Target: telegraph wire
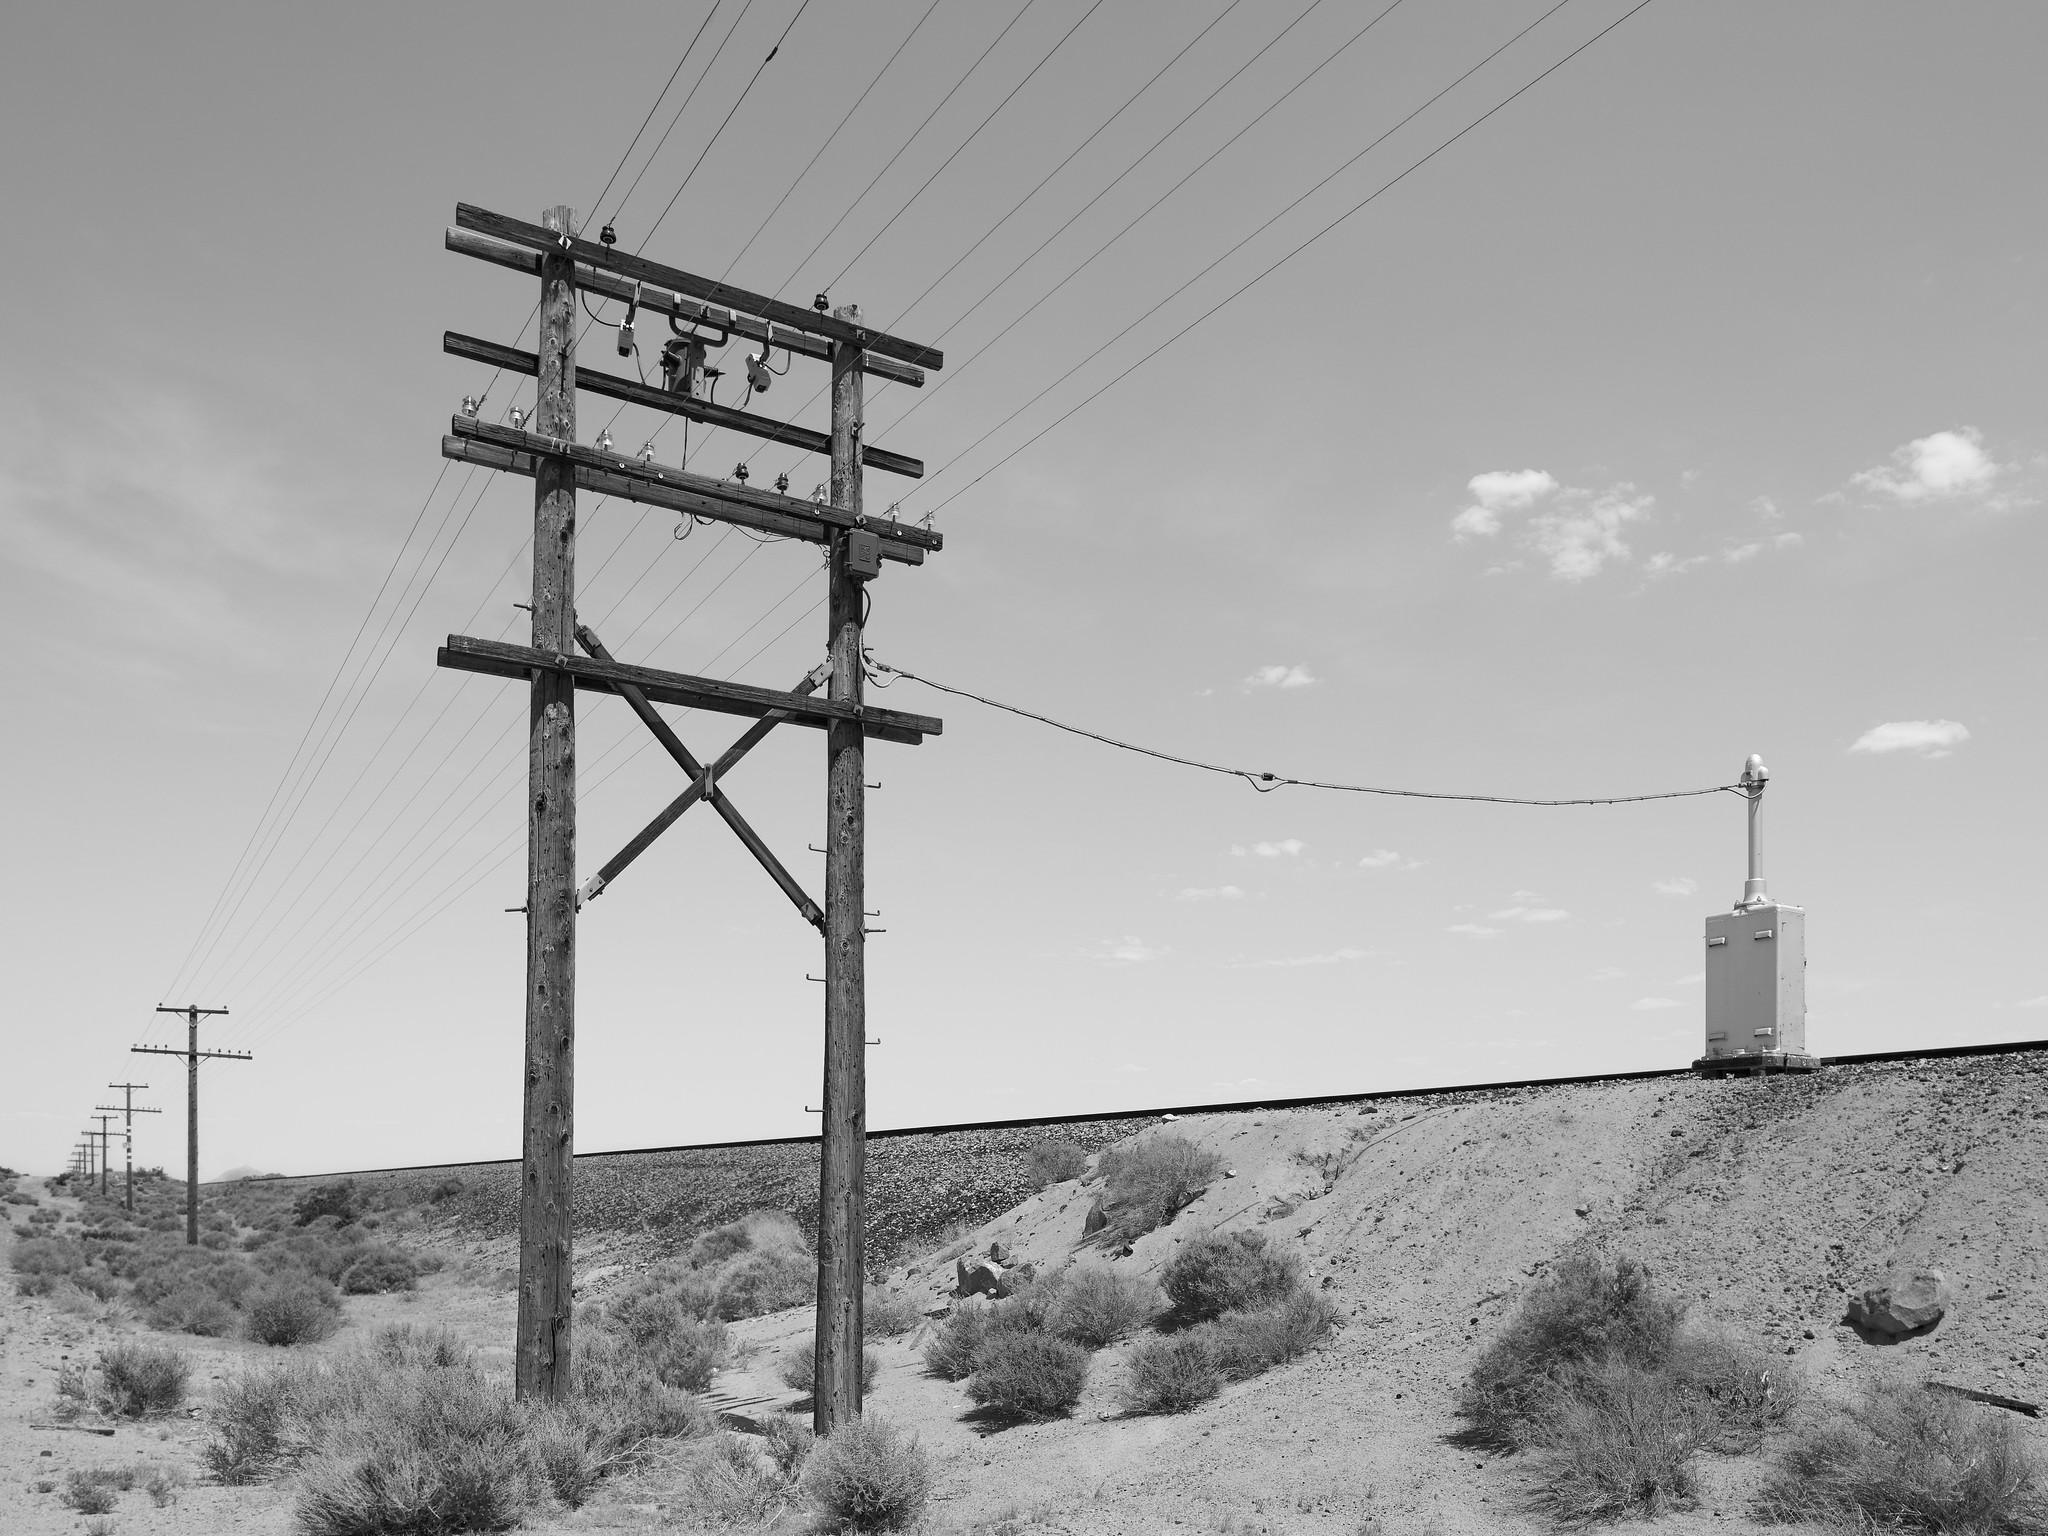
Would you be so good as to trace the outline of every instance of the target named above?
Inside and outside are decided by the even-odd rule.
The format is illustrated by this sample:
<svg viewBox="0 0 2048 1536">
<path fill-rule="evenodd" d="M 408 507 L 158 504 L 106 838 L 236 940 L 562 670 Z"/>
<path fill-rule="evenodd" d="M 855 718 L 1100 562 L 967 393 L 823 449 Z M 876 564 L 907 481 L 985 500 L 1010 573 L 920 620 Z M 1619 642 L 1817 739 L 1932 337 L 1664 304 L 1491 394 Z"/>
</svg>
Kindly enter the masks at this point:
<svg viewBox="0 0 2048 1536">
<path fill-rule="evenodd" d="M 1654 1 L 1638 0 L 1637 4 L 1363 198 L 1112 377 L 1106 383 L 982 471 L 971 482 L 932 507 L 925 516 L 930 517 L 1088 405 L 1154 357 L 1203 323 L 1492 117 Z M 1123 336 L 1322 187 L 1535 26 L 1570 0 L 1561 1 L 1399 122 L 1349 160 L 1148 309 L 947 462 L 931 478 L 935 481 L 970 451 Z M 929 487 L 931 479 L 912 489 L 911 496 Z"/>
<path fill-rule="evenodd" d="M 797 9 L 768 53 L 757 67 L 717 128 L 706 142 L 667 205 L 649 227 L 638 248 L 642 250 L 666 218 L 701 165 L 768 65 L 774 60 L 787 37 L 807 8 L 811 0 L 800 0 Z"/>
<path fill-rule="evenodd" d="M 919 136 L 924 129 L 976 72 L 989 55 L 1034 6 L 1038 0 L 1025 0 L 1018 11 L 904 141 L 884 165 L 846 207 L 826 232 L 780 283 L 771 291 L 779 294 L 789 286 L 836 232 L 846 219 Z"/>
<path fill-rule="evenodd" d="M 722 55 L 725 48 L 751 8 L 753 0 L 746 0 L 739 13 L 690 88 L 659 139 L 629 186 L 616 205 L 612 217 L 614 221 L 630 200 L 674 130 L 706 77 Z M 706 23 L 714 16 L 722 0 L 715 0 L 711 12 L 707 14 Z M 696 38 L 692 37 L 691 49 L 695 46 Z"/>
<path fill-rule="evenodd" d="M 828 292 L 838 284 L 861 258 L 916 202 L 933 183 L 970 145 L 1101 7 L 1105 0 L 1094 0 L 1088 8 L 982 120 L 856 252 L 824 287 Z"/>
<path fill-rule="evenodd" d="M 1705 788 L 1580 798 L 1550 799 L 1406 789 L 1305 779 L 1208 762 L 1116 738 L 881 662 L 869 654 L 864 659 L 868 671 L 901 678 L 1118 749 L 1174 764 L 1244 780 L 1261 793 L 1293 787 L 1391 797 L 1545 807 L 1608 805 L 1705 796 L 1725 792 L 1748 794 L 1740 784 L 1720 784 Z M 891 686 L 876 679 L 878 686 Z"/>
<path fill-rule="evenodd" d="M 604 187 L 590 205 L 592 212 L 597 212 L 627 163 L 663 100 L 674 84 L 696 44 L 709 24 L 718 7 L 719 0 L 715 0 L 701 21 L 660 92 L 651 104 L 643 120 Z"/>
<path fill-rule="evenodd" d="M 804 179 L 891 68 L 937 9 L 942 0 L 932 0 L 930 4 L 874 77 L 792 181 L 775 204 L 719 275 L 721 283 L 743 258 Z"/>
</svg>

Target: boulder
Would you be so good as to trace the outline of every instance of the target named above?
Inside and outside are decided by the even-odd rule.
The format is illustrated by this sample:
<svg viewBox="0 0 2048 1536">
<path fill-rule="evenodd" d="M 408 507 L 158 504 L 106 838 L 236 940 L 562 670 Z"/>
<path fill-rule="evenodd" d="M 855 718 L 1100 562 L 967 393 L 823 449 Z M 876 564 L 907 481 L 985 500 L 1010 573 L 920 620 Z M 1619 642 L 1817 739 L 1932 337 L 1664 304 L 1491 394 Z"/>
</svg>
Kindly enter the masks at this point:
<svg viewBox="0 0 2048 1536">
<path fill-rule="evenodd" d="M 998 1281 L 994 1295 L 996 1299 L 1005 1299 L 1036 1279 L 1035 1266 L 1028 1264 L 1015 1265 L 1004 1270 Z"/>
<path fill-rule="evenodd" d="M 1893 1339 L 1930 1330 L 1943 1318 L 1951 1296 L 1944 1275 L 1939 1270 L 1920 1268 L 1894 1272 L 1882 1282 L 1864 1287 L 1848 1303 L 1848 1321 L 1860 1330 Z"/>
<path fill-rule="evenodd" d="M 993 1296 L 999 1293 L 1005 1272 L 1003 1267 L 988 1260 L 974 1260 L 956 1259 L 956 1294 L 963 1297 L 984 1294 Z"/>
<path fill-rule="evenodd" d="M 1084 1219 L 1082 1237 L 1091 1237 L 1103 1230 L 1107 1224 L 1106 1209 L 1102 1198 L 1097 1195 Z"/>
<path fill-rule="evenodd" d="M 987 1257 L 998 1265 L 1006 1265 L 1010 1263 L 1012 1255 L 1010 1247 L 999 1239 L 990 1243 L 987 1252 Z"/>
</svg>

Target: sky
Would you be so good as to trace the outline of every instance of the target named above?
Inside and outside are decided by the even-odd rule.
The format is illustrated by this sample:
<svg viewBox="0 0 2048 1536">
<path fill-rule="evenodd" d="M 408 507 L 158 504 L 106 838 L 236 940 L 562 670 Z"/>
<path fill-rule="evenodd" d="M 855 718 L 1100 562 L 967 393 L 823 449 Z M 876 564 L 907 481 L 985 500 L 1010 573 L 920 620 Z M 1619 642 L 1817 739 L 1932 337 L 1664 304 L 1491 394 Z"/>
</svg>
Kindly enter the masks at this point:
<svg viewBox="0 0 2048 1536">
<path fill-rule="evenodd" d="M 817 291 L 947 355 L 922 392 L 872 381 L 867 440 L 926 460 L 922 482 L 870 472 L 867 505 L 933 519 L 946 548 L 877 580 L 868 639 L 877 660 L 1121 739 L 1230 767 L 1359 785 L 1550 799 L 1707 788 L 1766 758 L 1765 874 L 1808 918 L 1809 1047 L 1826 1055 L 2048 1037 L 2041 572 L 2048 548 L 2041 7 L 2008 3 L 1439 0 L 751 3 L 281 7 L 31 6 L 11 19 L 0 74 L 6 188 L 32 227 L 0 362 L 0 597 L 16 623 L 0 784 L 16 811 L 0 917 L 11 989 L 0 1163 L 54 1172 L 118 1081 L 148 1082 L 137 1162 L 182 1164 L 179 1063 L 128 1048 L 183 1043 L 157 1004 L 226 1007 L 201 1044 L 253 1054 L 201 1070 L 203 1167 L 311 1172 L 517 1155 L 523 1001 L 523 700 L 513 684 L 434 668 L 445 635 L 523 636 L 530 484 L 442 463 L 437 442 L 466 393 L 494 420 L 531 392 L 440 352 L 444 329 L 517 343 L 536 285 L 442 249 L 458 201 L 532 220 L 559 202 L 653 259 L 807 303 Z M 1701 1052 L 1702 920 L 1741 896 L 1744 807 L 1729 794 L 1566 809 L 1250 788 L 899 681 L 880 700 L 945 719 L 942 736 L 869 752 L 870 1125 L 885 1127 L 1680 1066 Z M 808 1133 L 822 1070 L 819 942 L 715 818 L 693 812 L 583 913 L 578 934 L 577 1147 L 590 1150 Z M 623 659 L 787 688 L 823 653 L 817 554 L 585 495 L 577 551 L 579 612 Z M 617 700 L 580 697 L 579 872 L 587 876 L 681 788 L 677 772 Z M 775 734 L 723 786 L 813 893 L 822 875 L 823 739 Z M 823 480 L 820 461 L 584 396 L 577 427 L 712 474 Z M 798 357 L 753 408 L 820 424 L 822 367 Z M 700 757 L 722 750 L 745 721 L 669 712 Z M 614 372 L 617 305 L 599 305 L 581 355 Z"/>
</svg>

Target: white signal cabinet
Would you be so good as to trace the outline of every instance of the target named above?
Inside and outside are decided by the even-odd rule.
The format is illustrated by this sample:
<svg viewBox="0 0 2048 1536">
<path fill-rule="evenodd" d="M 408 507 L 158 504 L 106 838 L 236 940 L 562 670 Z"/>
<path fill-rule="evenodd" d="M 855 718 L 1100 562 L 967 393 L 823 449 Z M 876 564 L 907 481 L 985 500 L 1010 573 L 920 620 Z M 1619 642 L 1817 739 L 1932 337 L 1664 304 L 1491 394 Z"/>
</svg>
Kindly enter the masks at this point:
<svg viewBox="0 0 2048 1536">
<path fill-rule="evenodd" d="M 1806 1057 L 1804 908 L 1767 902 L 1710 915 L 1705 922 L 1705 1054 L 1702 1065 L 1730 1058 Z"/>
</svg>

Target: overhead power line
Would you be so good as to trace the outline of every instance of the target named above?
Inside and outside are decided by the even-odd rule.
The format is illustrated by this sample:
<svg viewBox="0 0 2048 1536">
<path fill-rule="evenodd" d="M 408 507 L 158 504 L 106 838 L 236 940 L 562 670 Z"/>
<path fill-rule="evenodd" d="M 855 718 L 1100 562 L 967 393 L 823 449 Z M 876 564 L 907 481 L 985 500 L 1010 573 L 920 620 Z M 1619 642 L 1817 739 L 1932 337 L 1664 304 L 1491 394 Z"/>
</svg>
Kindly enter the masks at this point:
<svg viewBox="0 0 2048 1536">
<path fill-rule="evenodd" d="M 1606 805 L 1704 796 L 1723 792 L 1746 793 L 1740 784 L 1721 784 L 1703 788 L 1634 794 L 1557 799 L 1406 789 L 1306 779 L 1213 763 L 1126 741 L 951 685 L 879 661 L 870 656 L 865 659 L 870 672 L 899 677 L 1125 751 L 1182 766 L 1244 780 L 1263 794 L 1286 786 L 1392 797 L 1549 807 Z M 891 686 L 875 678 L 877 686 Z"/>
</svg>

